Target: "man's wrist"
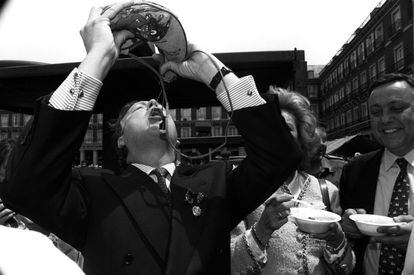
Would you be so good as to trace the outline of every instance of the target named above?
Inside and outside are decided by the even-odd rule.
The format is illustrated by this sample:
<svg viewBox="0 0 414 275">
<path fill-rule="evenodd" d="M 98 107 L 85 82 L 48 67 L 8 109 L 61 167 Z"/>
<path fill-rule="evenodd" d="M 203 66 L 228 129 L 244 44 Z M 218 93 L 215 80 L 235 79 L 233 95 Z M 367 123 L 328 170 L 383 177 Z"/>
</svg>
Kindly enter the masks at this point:
<svg viewBox="0 0 414 275">
<path fill-rule="evenodd" d="M 80 64 L 78 68 L 81 71 L 101 81 L 105 78 L 110 69 L 116 60 L 116 55 L 112 53 L 106 53 L 102 51 L 98 50 L 93 50 L 88 53 L 84 59 Z"/>
</svg>

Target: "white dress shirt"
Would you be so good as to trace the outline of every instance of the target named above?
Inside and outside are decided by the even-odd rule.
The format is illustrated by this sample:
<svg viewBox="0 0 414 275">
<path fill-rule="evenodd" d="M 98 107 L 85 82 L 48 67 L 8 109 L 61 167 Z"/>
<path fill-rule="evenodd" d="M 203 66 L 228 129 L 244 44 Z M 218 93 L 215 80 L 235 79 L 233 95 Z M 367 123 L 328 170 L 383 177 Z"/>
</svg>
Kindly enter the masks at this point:
<svg viewBox="0 0 414 275">
<path fill-rule="evenodd" d="M 389 150 L 385 149 L 381 160 L 375 197 L 374 210 L 374 214 L 388 216 L 388 211 L 394 186 L 397 177 L 400 171 L 399 167 L 395 162 L 398 157 L 390 152 Z M 369 243 L 365 252 L 364 261 L 364 270 L 365 274 L 378 274 L 379 259 L 381 246 L 376 243 Z M 407 168 L 407 172 L 410 185 L 410 190 L 408 206 L 408 212 L 410 215 L 414 215 L 414 198 L 413 194 L 414 190 L 414 149 L 404 156 L 408 163 Z"/>
<path fill-rule="evenodd" d="M 153 182 L 157 182 L 157 178 L 155 174 L 151 174 L 152 171 L 158 167 L 152 167 L 147 165 L 135 163 L 133 163 L 131 164 L 145 173 L 149 176 L 155 181 Z M 176 167 L 174 163 L 168 163 L 168 164 L 161 166 L 166 169 L 168 173 L 167 177 L 165 179 L 167 188 L 171 191 L 170 185 L 171 179 Z"/>
</svg>

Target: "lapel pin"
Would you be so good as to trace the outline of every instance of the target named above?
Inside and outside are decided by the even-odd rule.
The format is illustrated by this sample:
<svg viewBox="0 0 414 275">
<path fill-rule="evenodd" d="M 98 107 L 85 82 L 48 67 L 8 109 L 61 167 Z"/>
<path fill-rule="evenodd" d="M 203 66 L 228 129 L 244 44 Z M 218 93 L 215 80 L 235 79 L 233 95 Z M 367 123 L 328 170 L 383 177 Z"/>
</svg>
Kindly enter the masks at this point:
<svg viewBox="0 0 414 275">
<path fill-rule="evenodd" d="M 201 192 L 193 192 L 192 190 L 188 189 L 185 195 L 185 201 L 192 206 L 192 214 L 197 217 L 201 215 L 202 214 L 202 210 L 200 206 L 199 205 L 204 199 L 206 196 Z"/>
<path fill-rule="evenodd" d="M 192 210 L 193 215 L 197 217 L 201 215 L 202 211 L 200 207 L 198 206 L 194 206 L 193 205 Z"/>
</svg>

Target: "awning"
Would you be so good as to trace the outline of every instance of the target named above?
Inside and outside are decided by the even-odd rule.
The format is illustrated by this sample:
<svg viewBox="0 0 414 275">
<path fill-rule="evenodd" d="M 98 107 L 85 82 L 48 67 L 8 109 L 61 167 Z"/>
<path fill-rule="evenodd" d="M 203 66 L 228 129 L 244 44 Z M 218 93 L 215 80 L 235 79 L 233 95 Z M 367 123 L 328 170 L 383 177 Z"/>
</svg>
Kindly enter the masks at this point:
<svg viewBox="0 0 414 275">
<path fill-rule="evenodd" d="M 342 138 L 337 139 L 327 142 L 327 149 L 326 154 L 338 155 L 344 157 L 353 157 L 357 152 L 363 154 L 380 148 L 382 146 L 378 142 L 372 139 L 367 135 L 358 134 L 356 135 L 346 136 Z"/>
<path fill-rule="evenodd" d="M 342 138 L 335 139 L 331 141 L 327 141 L 327 148 L 326 153 L 329 154 L 331 153 L 353 138 L 357 136 L 358 135 L 352 135 L 350 136 L 346 136 Z"/>
</svg>

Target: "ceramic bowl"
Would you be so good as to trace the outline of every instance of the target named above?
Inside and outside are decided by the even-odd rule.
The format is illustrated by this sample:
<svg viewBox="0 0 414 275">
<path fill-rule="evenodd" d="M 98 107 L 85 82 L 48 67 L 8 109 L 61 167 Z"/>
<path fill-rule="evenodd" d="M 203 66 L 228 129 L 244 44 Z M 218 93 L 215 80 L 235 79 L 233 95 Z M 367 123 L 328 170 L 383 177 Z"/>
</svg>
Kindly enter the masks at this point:
<svg viewBox="0 0 414 275">
<path fill-rule="evenodd" d="M 341 220 L 340 216 L 334 213 L 328 211 L 317 209 L 301 207 L 291 208 L 291 215 L 294 219 L 299 229 L 304 232 L 317 234 L 326 232 L 329 228 L 330 224 Z"/>
<path fill-rule="evenodd" d="M 350 219 L 354 221 L 360 232 L 365 235 L 372 236 L 382 236 L 386 234 L 377 232 L 377 227 L 382 226 L 390 227 L 403 224 L 404 223 L 397 223 L 390 217 L 380 215 L 368 214 L 354 214 L 349 216 Z"/>
</svg>

